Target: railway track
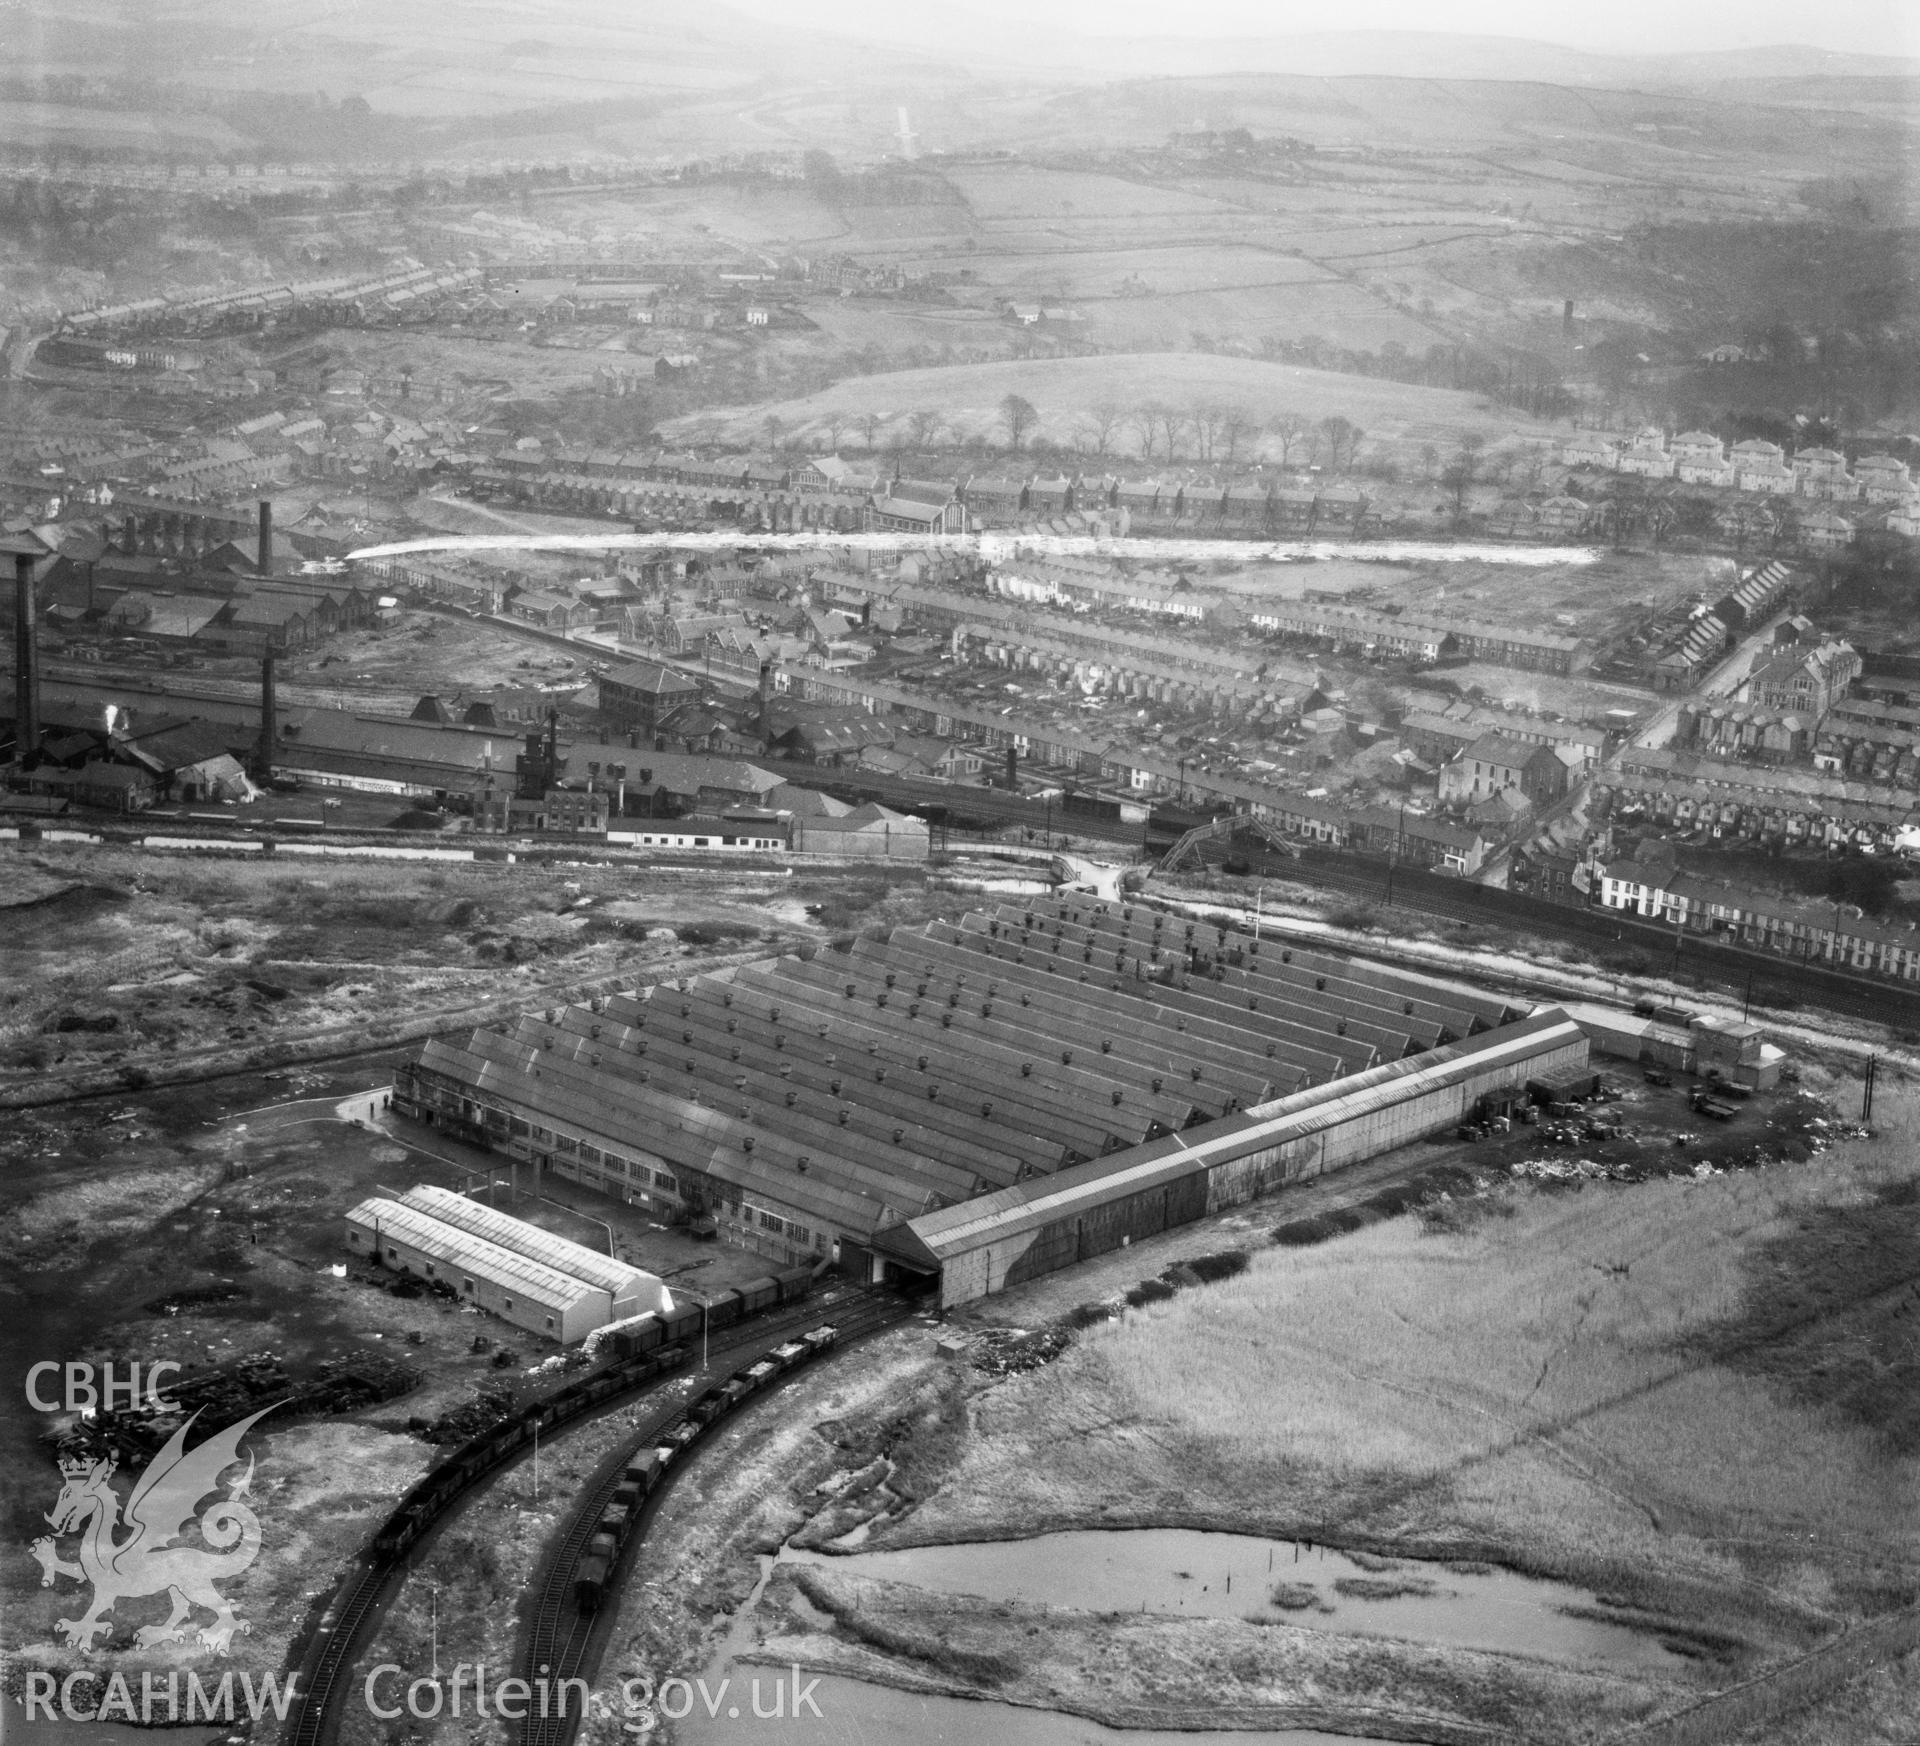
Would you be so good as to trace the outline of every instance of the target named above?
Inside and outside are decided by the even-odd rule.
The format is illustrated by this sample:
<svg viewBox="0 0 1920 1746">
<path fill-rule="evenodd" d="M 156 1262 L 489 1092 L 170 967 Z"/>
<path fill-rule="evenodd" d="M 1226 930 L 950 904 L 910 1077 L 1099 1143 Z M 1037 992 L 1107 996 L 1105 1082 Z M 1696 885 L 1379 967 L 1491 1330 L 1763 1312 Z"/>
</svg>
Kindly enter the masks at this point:
<svg viewBox="0 0 1920 1746">
<path fill-rule="evenodd" d="M 324 1746 L 336 1733 L 341 1712 L 352 1688 L 349 1674 L 403 1582 L 413 1555 L 397 1560 L 378 1558 L 370 1546 L 349 1570 L 312 1626 L 297 1668 L 297 1709 L 285 1738 L 286 1746 Z M 864 1293 L 830 1293 L 809 1298 L 726 1329 L 724 1339 L 711 1342 L 704 1364 L 636 1383 L 633 1388 L 607 1397 L 595 1410 L 568 1424 L 571 1430 L 632 1406 L 635 1394 L 666 1393 L 681 1380 L 708 1381 L 752 1360 L 772 1344 L 823 1321 L 839 1321 L 850 1329 L 849 1337 L 889 1324 L 888 1318 L 874 1319 L 874 1306 L 883 1307 L 895 1321 L 910 1312 L 905 1302 Z M 459 1512 L 459 1505 L 526 1457 L 515 1456 L 484 1474 L 453 1499 L 421 1540 L 438 1535 Z M 640 1438 L 673 1424 L 684 1413 L 681 1405 L 663 1398 L 654 1412 L 648 1414 Z M 609 1496 L 621 1471 L 615 1464 L 591 1482 L 597 1493 L 602 1477 Z M 574 1548 L 568 1570 L 578 1565 L 579 1548 Z M 582 1514 L 590 1524 L 598 1515 Z"/>
<path fill-rule="evenodd" d="M 1726 997 L 1741 998 L 1751 986 L 1754 1003 L 1788 1009 L 1811 1008 L 1872 1023 L 1920 1027 L 1920 992 L 1910 985 L 1850 976 L 1819 963 L 1809 964 L 1723 944 L 1693 933 L 1676 938 L 1673 928 L 1647 923 L 1625 913 L 1539 901 L 1520 914 L 1502 901 L 1509 894 L 1461 880 L 1417 882 L 1403 869 L 1391 877 L 1385 869 L 1339 866 L 1309 851 L 1298 860 L 1244 847 L 1236 850 L 1255 877 L 1320 886 L 1380 905 L 1469 925 L 1504 927 L 1520 933 L 1547 932 L 1581 945 L 1627 944 L 1670 957 L 1671 968 L 1660 973 L 1678 980 L 1684 975 Z M 1206 857 L 1217 865 L 1222 855 L 1216 851 Z"/>
<path fill-rule="evenodd" d="M 576 1581 L 591 1540 L 630 1460 L 659 1443 L 686 1415 L 677 1407 L 649 1415 L 638 1431 L 603 1461 L 578 1495 L 573 1512 L 540 1579 L 518 1671 L 526 1680 L 546 1679 L 551 1690 L 563 1690 L 561 1680 L 595 1678 L 618 1609 L 611 1599 L 594 1613 L 582 1613 L 576 1602 Z M 863 1289 L 837 1300 L 802 1306 L 802 1313 L 782 1318 L 796 1333 L 804 1325 L 830 1321 L 838 1331 L 838 1348 L 901 1323 L 913 1313 L 912 1301 Z M 581 1720 L 580 1714 L 529 1715 L 521 1726 L 521 1746 L 569 1746 Z M 652 1493 L 622 1554 L 628 1566 L 645 1535 L 645 1523 L 681 1466 L 675 1462 Z M 778 1341 L 779 1326 L 770 1321 L 741 1347 L 756 1356 Z M 607 1587 L 617 1587 L 611 1571 Z"/>
</svg>

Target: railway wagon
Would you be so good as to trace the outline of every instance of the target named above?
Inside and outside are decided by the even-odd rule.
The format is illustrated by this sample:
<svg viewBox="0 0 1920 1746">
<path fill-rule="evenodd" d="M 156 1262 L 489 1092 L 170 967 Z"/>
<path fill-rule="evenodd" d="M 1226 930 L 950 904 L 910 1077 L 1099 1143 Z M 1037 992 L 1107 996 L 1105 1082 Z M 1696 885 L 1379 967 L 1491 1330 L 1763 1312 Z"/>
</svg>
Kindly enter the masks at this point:
<svg viewBox="0 0 1920 1746">
<path fill-rule="evenodd" d="M 463 1444 L 411 1488 L 374 1536 L 373 1551 L 377 1558 L 390 1561 L 404 1555 L 457 1495 L 531 1443 L 536 1420 L 542 1429 L 565 1422 L 615 1394 L 682 1366 L 688 1359 L 689 1347 L 676 1343 L 630 1359 L 622 1359 L 586 1383 L 575 1383 Z"/>
<path fill-rule="evenodd" d="M 779 1301 L 779 1283 L 773 1276 L 751 1281 L 739 1288 L 740 1312 L 742 1316 L 753 1314 L 772 1306 Z"/>
<path fill-rule="evenodd" d="M 773 1276 L 779 1288 L 778 1301 L 782 1304 L 799 1300 L 807 1294 L 813 1283 L 813 1269 L 806 1265 L 799 1265 L 776 1272 Z"/>
<path fill-rule="evenodd" d="M 597 1611 L 606 1587 L 610 1566 L 608 1559 L 602 1555 L 590 1552 L 582 1561 L 577 1572 L 574 1587 L 576 1607 L 581 1613 L 591 1615 Z"/>
<path fill-rule="evenodd" d="M 584 1615 L 592 1615 L 603 1605 L 616 1575 L 621 1551 L 639 1519 L 642 1501 L 660 1484 L 671 1463 L 711 1425 L 795 1366 L 831 1349 L 837 1342 L 837 1329 L 829 1323 L 782 1343 L 720 1384 L 693 1398 L 661 1444 L 628 1460 L 611 1503 L 599 1521 L 573 1583 L 576 1608 Z"/>
<path fill-rule="evenodd" d="M 611 1342 L 616 1353 L 622 1358 L 630 1358 L 643 1355 L 658 1348 L 666 1340 L 666 1329 L 659 1315 L 649 1312 L 633 1326 L 620 1329 L 613 1334 Z"/>
<path fill-rule="evenodd" d="M 663 1314 L 659 1317 L 663 1339 L 678 1341 L 699 1338 L 702 1325 L 702 1310 L 700 1304 L 682 1303 L 674 1309 Z"/>
</svg>

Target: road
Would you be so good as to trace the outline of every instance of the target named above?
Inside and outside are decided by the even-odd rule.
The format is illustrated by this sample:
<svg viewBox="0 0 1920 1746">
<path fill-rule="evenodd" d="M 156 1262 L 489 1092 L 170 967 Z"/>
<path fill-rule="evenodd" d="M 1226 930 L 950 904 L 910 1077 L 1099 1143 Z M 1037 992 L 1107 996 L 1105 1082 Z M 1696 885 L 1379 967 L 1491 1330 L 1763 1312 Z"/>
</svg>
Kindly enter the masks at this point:
<svg viewBox="0 0 1920 1746">
<path fill-rule="evenodd" d="M 1604 761 L 1606 767 L 1615 767 L 1628 748 L 1657 749 L 1671 743 L 1679 712 L 1686 705 L 1731 694 L 1747 676 L 1756 658 L 1769 642 L 1776 627 L 1791 615 L 1791 609 L 1784 609 L 1735 645 L 1733 651 L 1706 676 L 1699 688 L 1674 697 L 1660 707 L 1636 733 Z"/>
</svg>

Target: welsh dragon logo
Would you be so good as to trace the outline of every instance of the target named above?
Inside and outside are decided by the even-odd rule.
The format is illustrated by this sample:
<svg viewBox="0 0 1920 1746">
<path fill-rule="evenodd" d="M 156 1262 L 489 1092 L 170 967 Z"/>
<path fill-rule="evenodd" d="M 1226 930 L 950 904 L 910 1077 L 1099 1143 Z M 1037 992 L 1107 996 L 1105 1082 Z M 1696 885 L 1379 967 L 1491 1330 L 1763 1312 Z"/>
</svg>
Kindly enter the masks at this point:
<svg viewBox="0 0 1920 1746">
<path fill-rule="evenodd" d="M 187 1637 L 194 1606 L 214 1612 L 214 1621 L 197 1632 L 198 1643 L 215 1653 L 228 1654 L 234 1633 L 251 1631 L 214 1584 L 245 1569 L 257 1558 L 262 1542 L 259 1521 L 241 1499 L 251 1484 L 254 1462 L 249 1454 L 245 1472 L 197 1518 L 205 1546 L 175 1545 L 202 1498 L 218 1489 L 220 1475 L 240 1460 L 240 1444 L 247 1431 L 272 1408 L 267 1407 L 187 1450 L 186 1437 L 199 1413 L 183 1423 L 140 1476 L 125 1504 L 125 1523 L 133 1532 L 117 1540 L 122 1505 L 111 1485 L 116 1460 L 62 1459 L 63 1487 L 47 1520 L 55 1534 L 37 1539 L 29 1549 L 42 1568 L 42 1587 L 51 1586 L 57 1576 L 71 1576 L 93 1585 L 93 1603 L 82 1618 L 57 1620 L 57 1629 L 69 1645 L 88 1652 L 114 1629 L 108 1616 L 118 1601 L 167 1593 L 173 1608 L 166 1622 L 138 1629 L 134 1641 L 145 1648 Z M 78 1563 L 59 1557 L 55 1539 L 78 1532 Z"/>
</svg>

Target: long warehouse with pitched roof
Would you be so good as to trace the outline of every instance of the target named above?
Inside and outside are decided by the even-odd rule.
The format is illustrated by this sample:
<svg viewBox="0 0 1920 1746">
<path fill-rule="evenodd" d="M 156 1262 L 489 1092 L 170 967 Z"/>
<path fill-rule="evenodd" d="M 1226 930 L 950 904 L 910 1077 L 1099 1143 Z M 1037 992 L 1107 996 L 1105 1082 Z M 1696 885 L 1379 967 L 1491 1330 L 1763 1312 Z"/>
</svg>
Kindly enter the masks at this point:
<svg viewBox="0 0 1920 1746">
<path fill-rule="evenodd" d="M 1586 1062 L 1587 1039 L 1566 1017 L 1322 948 L 1265 939 L 1149 905 L 1067 897 L 985 910 L 815 955 L 792 956 L 539 1014 L 453 1042 L 433 1040 L 395 1080 L 395 1110 L 674 1219 L 709 1223 L 726 1239 L 786 1263 L 834 1258 L 856 1276 L 918 1279 L 955 1303 L 1458 1123 L 1483 1094 Z"/>
</svg>

